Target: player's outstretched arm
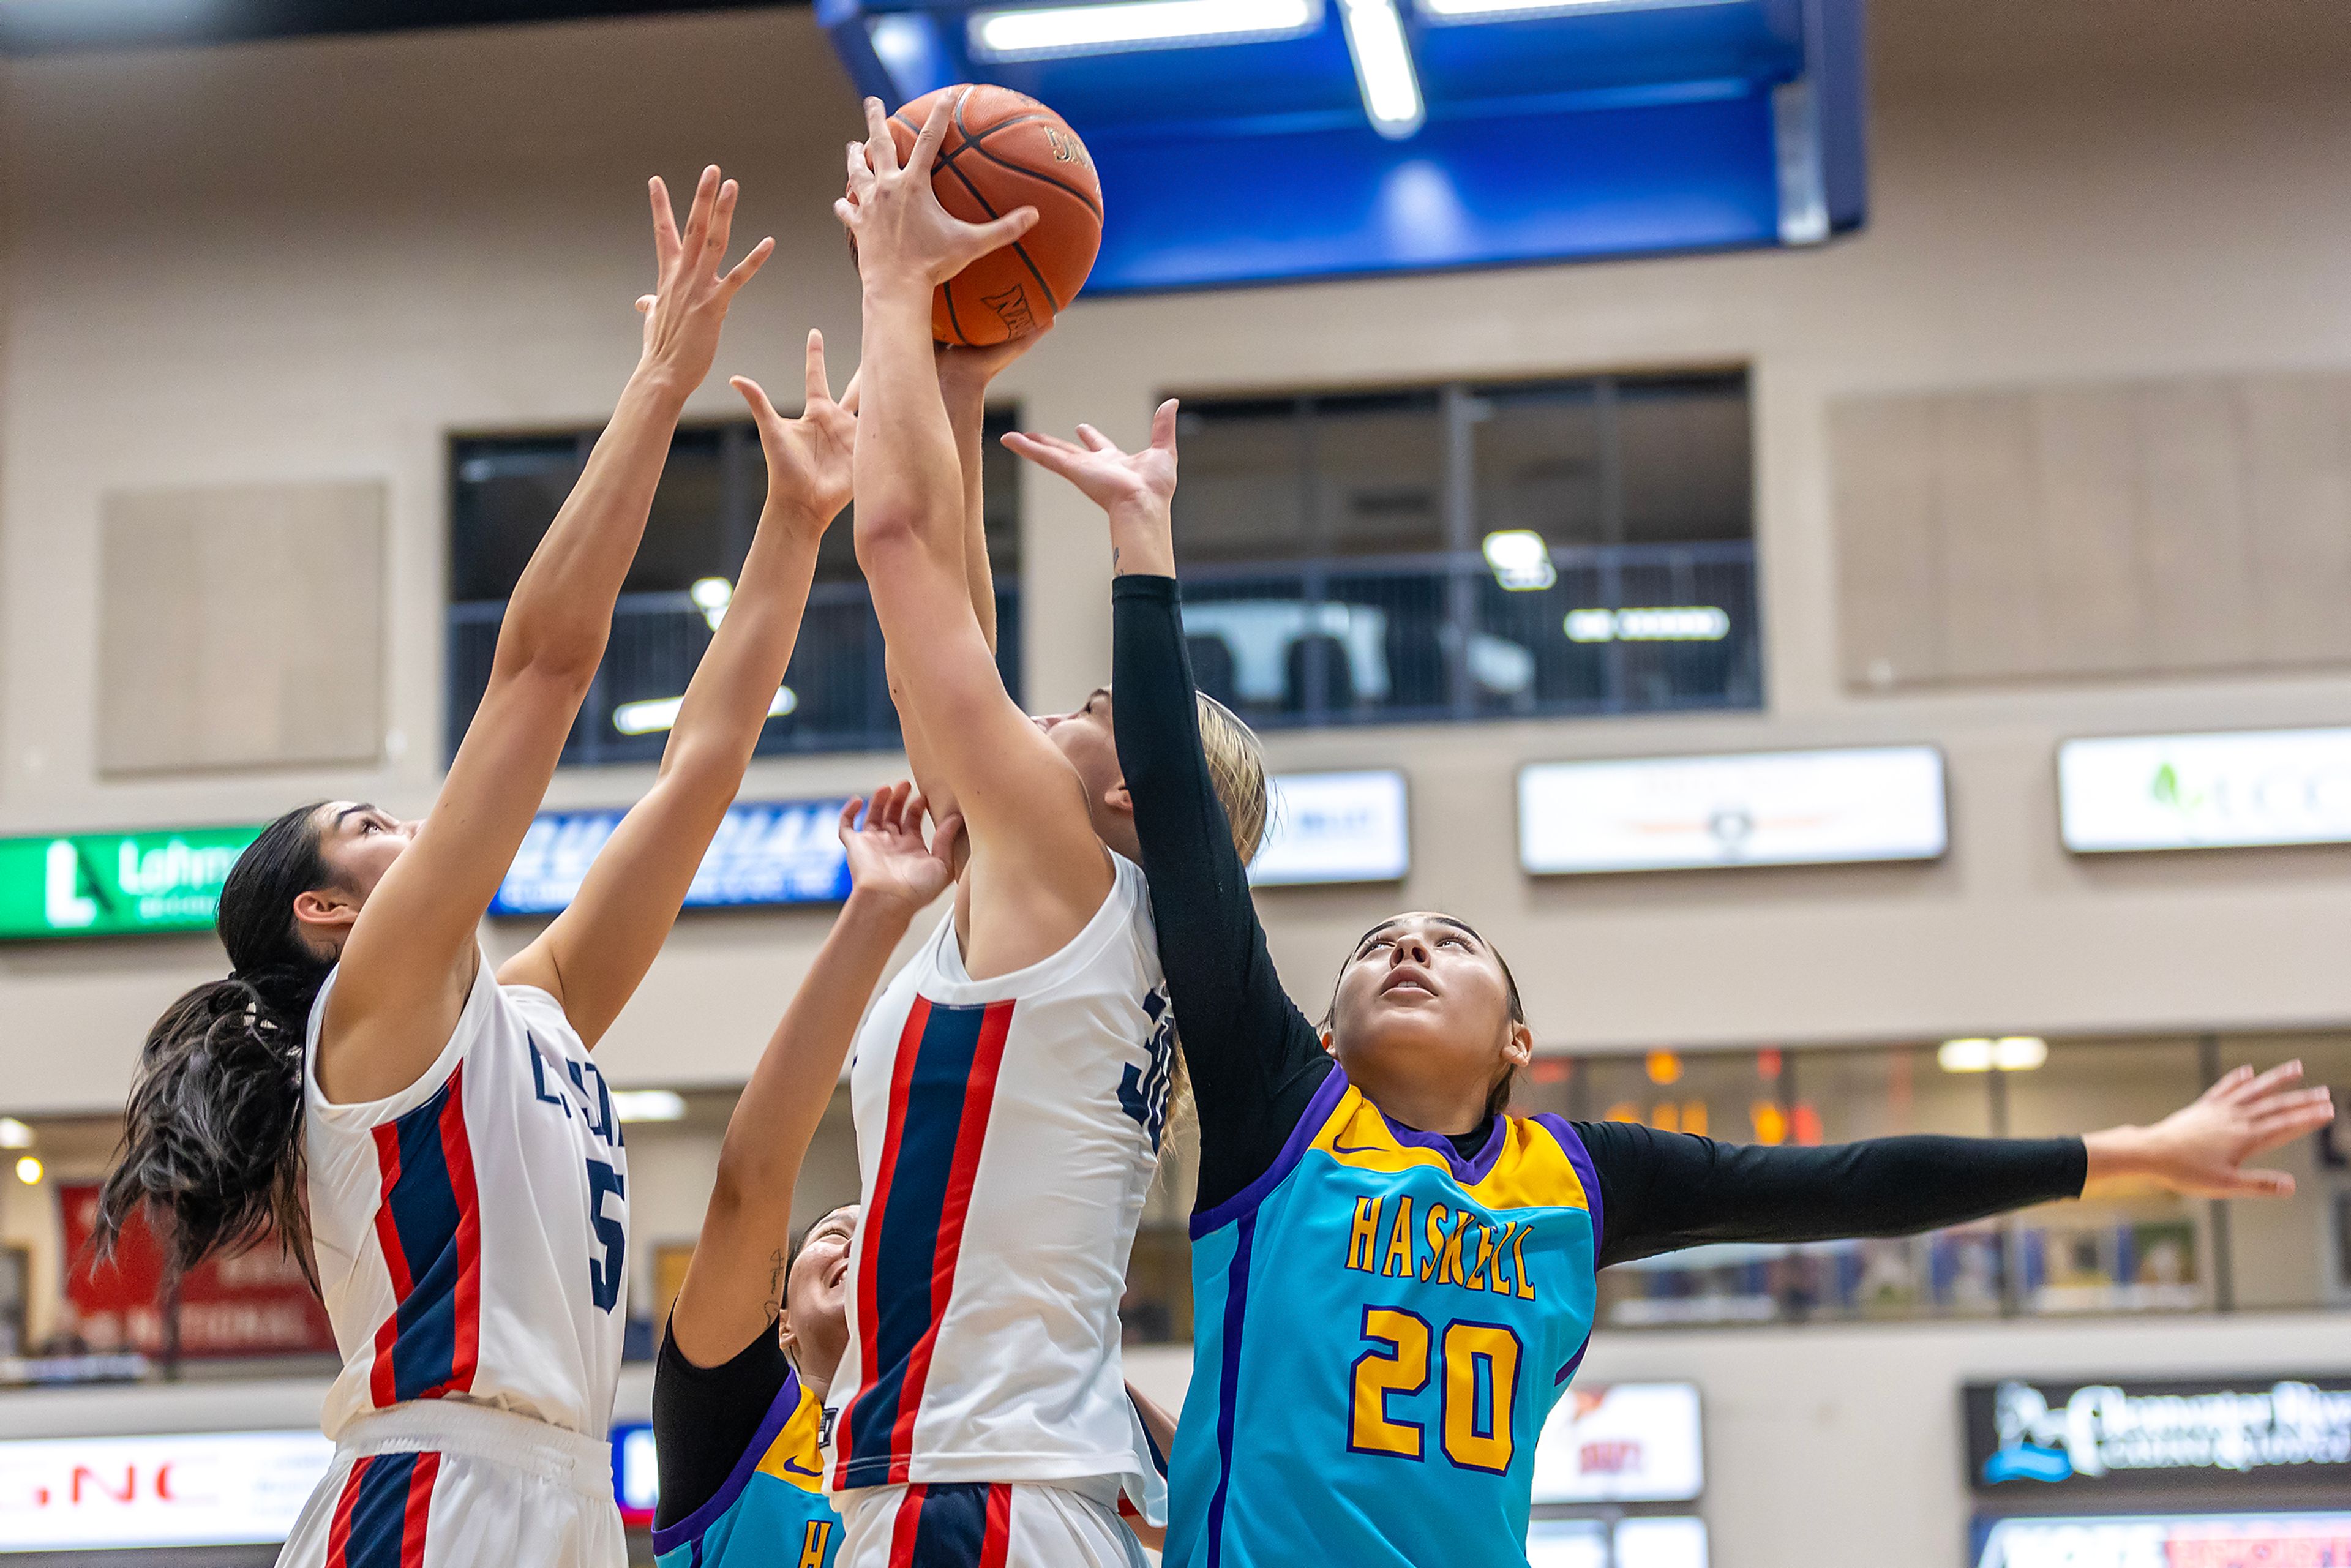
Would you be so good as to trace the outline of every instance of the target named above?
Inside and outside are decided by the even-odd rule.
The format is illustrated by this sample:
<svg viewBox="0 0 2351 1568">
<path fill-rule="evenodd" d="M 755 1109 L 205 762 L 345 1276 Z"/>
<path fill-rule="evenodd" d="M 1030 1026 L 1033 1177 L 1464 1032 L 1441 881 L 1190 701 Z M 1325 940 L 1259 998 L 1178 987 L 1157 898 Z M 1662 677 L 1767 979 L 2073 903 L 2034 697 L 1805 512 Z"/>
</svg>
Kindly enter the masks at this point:
<svg viewBox="0 0 2351 1568">
<path fill-rule="evenodd" d="M 768 494 L 732 600 L 683 697 L 654 783 L 601 850 L 571 905 L 533 943 L 501 967 L 502 982 L 540 986 L 558 997 L 584 1042 L 593 1047 L 631 998 L 664 943 L 694 876 L 742 781 L 796 644 L 822 537 L 849 500 L 856 422 L 852 407 L 831 397 L 821 334 L 810 331 L 806 347 L 803 413 L 783 420 L 758 383 L 738 376 L 733 383 L 753 410 L 767 461 Z"/>
<path fill-rule="evenodd" d="M 714 166 L 704 171 L 682 235 L 662 181 L 650 183 L 660 281 L 644 325 L 642 358 L 580 481 L 528 562 L 507 605 L 486 693 L 418 836 L 373 890 L 346 942 L 318 1058 L 322 1084 L 340 1101 L 370 1101 L 396 1093 L 420 1078 L 445 1046 L 478 967 L 475 929 L 538 808 L 603 653 L 614 604 L 639 543 L 684 402 L 709 372 L 728 305 L 774 248 L 766 239 L 731 270 L 724 270 L 737 191 Z"/>
<path fill-rule="evenodd" d="M 1024 234 L 1037 217 L 1028 207 L 988 225 L 965 225 L 944 212 L 931 186 L 931 168 L 953 109 L 943 98 L 902 166 L 879 101 L 867 100 L 869 141 L 849 148 L 850 193 L 835 208 L 856 244 L 864 298 L 863 392 L 856 459 L 857 547 L 893 664 L 903 703 L 967 822 L 975 872 L 975 926 L 1008 950 L 972 960 L 998 972 L 1055 951 L 1095 912 L 1111 877 L 1071 770 L 1006 694 L 973 603 L 962 535 L 967 517 L 961 468 L 934 360 L 930 329 L 932 291 L 975 259 Z"/>
<path fill-rule="evenodd" d="M 2293 1178 L 2281 1171 L 2247 1168 L 2250 1162 L 2327 1124 L 2335 1114 L 2328 1089 L 2301 1087 L 2298 1061 L 2260 1073 L 2239 1068 L 2190 1104 L 2150 1128 L 2116 1127 L 2078 1138 L 2011 1139 L 1903 1136 L 1817 1148 L 1752 1148 L 1613 1123 L 1578 1124 L 1603 1186 L 1604 1266 L 1707 1242 L 1733 1240 L 1795 1242 L 1907 1234 L 1981 1218 L 2032 1204 L 2079 1197 L 2087 1182 L 2137 1178 L 2192 1197 L 2274 1197 L 2292 1193 Z"/>
<path fill-rule="evenodd" d="M 795 1184 L 803 1158 L 834 1089 L 864 1007 L 914 915 L 946 891 L 959 820 L 949 816 L 925 846 L 922 827 L 925 802 L 908 784 L 878 790 L 860 823 L 861 800 L 851 800 L 842 814 L 839 831 L 849 855 L 853 890 L 766 1048 L 729 1120 L 702 1230 L 673 1312 L 670 1331 L 678 1349 L 696 1366 L 717 1366 L 732 1359 L 772 1326 L 782 1307 L 783 1274 Z"/>
</svg>

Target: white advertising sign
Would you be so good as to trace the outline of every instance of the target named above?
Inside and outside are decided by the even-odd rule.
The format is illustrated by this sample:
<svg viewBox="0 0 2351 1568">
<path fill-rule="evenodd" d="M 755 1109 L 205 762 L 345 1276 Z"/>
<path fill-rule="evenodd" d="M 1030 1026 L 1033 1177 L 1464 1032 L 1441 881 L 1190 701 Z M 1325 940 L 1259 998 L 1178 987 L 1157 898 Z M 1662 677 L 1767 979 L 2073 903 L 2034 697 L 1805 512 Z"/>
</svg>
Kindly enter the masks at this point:
<svg viewBox="0 0 2351 1568">
<path fill-rule="evenodd" d="M 2131 1517 L 2003 1519 L 1992 1523 L 1985 1536 L 1978 1568 L 2263 1568 L 2289 1564 L 2315 1568 L 2351 1562 L 2351 1514 L 2297 1513 Z"/>
<path fill-rule="evenodd" d="M 2061 823 L 2065 848 L 2082 853 L 2351 842 L 2351 727 L 2085 739 L 2065 742 L 2059 751 Z"/>
<path fill-rule="evenodd" d="M 1249 870 L 1250 881 L 1258 886 L 1401 881 L 1410 867 L 1405 781 L 1400 772 L 1383 770 L 1274 776 L 1270 779 L 1270 812 L 1265 843 Z"/>
<path fill-rule="evenodd" d="M 1678 1517 L 1638 1517 L 1617 1521 L 1612 1532 L 1606 1521 L 1596 1520 L 1536 1521 L 1530 1525 L 1527 1542 L 1529 1568 L 1708 1568 L 1707 1531 L 1701 1520 Z"/>
<path fill-rule="evenodd" d="M 333 1446 L 316 1430 L 172 1436 L 0 1441 L 0 1540 L 10 1552 L 187 1547 L 279 1542 L 287 1537 L 305 1500 L 329 1468 Z"/>
<path fill-rule="evenodd" d="M 1698 1390 L 1688 1384 L 1625 1384 L 1606 1386 L 1575 1386 L 1554 1406 L 1538 1443 L 1531 1500 L 1539 1503 L 1695 1500 L 1704 1489 Z"/>
<path fill-rule="evenodd" d="M 1520 774 L 1520 862 L 1536 874 L 1613 873 L 1717 867 L 1932 860 L 1949 846 L 1941 754 L 1926 746 L 1544 764 L 1527 767 Z"/>
</svg>

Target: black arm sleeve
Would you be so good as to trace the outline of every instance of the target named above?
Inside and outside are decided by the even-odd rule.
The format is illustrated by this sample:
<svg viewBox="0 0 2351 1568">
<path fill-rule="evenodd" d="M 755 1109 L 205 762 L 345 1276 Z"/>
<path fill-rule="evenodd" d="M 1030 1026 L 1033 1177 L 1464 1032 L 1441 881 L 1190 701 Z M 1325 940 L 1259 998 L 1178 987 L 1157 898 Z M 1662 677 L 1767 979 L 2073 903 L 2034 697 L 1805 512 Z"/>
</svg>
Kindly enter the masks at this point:
<svg viewBox="0 0 2351 1568">
<path fill-rule="evenodd" d="M 1270 1167 L 1332 1066 L 1313 1029 L 1282 988 L 1256 914 L 1245 873 L 1205 760 L 1176 580 L 1128 574 L 1113 587 L 1113 719 L 1119 757 L 1132 799 L 1163 965 L 1199 1116 L 1202 1153 L 1196 1211 L 1208 1210 L 1238 1194 Z"/>
<path fill-rule="evenodd" d="M 730 1361 L 711 1368 L 697 1367 L 680 1352 L 665 1325 L 658 1355 L 652 1404 L 658 1481 L 656 1527 L 667 1528 L 685 1520 L 718 1493 L 760 1430 L 791 1370 L 773 1322 Z"/>
<path fill-rule="evenodd" d="M 1604 1235 L 1598 1263 L 1604 1267 L 1704 1243 L 1728 1241 L 1799 1242 L 1905 1235 L 1966 1222 L 2040 1202 L 2079 1197 L 2086 1176 L 2086 1150 L 2082 1139 L 1990 1139 L 1919 1135 L 1891 1137 L 1823 1147 L 1750 1147 L 1613 1122 L 1574 1124 L 1599 1176 Z"/>
</svg>

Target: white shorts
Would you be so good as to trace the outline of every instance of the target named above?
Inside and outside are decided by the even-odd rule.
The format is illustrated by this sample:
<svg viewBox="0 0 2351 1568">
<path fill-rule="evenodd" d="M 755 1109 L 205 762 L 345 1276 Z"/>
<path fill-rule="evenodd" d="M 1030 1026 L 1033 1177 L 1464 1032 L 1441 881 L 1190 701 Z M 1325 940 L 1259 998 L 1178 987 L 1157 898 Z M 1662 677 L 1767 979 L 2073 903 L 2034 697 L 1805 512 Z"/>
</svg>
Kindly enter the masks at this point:
<svg viewBox="0 0 2351 1568">
<path fill-rule="evenodd" d="M 436 1399 L 402 1405 L 350 1423 L 341 1435 L 330 1470 L 307 1502 L 277 1562 L 281 1568 L 625 1568 L 628 1550 L 615 1500 L 609 1444 L 482 1406 Z"/>
<path fill-rule="evenodd" d="M 1134 1534 L 1121 1521 L 1115 1508 L 1075 1490 L 1048 1483 L 921 1483 L 856 1490 L 835 1497 L 844 1519 L 843 1540 L 835 1568 L 1147 1568 Z"/>
</svg>

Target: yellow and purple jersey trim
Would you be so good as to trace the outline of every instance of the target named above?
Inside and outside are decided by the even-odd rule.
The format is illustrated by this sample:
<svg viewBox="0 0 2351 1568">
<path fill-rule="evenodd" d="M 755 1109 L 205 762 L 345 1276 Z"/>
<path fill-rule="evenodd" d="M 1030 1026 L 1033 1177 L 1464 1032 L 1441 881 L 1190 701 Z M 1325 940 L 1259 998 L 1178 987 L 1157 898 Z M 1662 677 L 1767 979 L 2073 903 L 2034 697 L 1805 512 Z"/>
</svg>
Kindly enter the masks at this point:
<svg viewBox="0 0 2351 1568">
<path fill-rule="evenodd" d="M 653 1545 L 661 1568 L 831 1568 L 841 1540 L 841 1521 L 825 1492 L 820 1438 L 823 1411 L 794 1373 L 789 1374 L 760 1427 L 718 1492 L 685 1519 L 653 1531 Z"/>
</svg>

